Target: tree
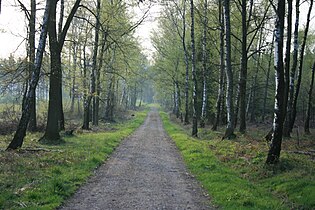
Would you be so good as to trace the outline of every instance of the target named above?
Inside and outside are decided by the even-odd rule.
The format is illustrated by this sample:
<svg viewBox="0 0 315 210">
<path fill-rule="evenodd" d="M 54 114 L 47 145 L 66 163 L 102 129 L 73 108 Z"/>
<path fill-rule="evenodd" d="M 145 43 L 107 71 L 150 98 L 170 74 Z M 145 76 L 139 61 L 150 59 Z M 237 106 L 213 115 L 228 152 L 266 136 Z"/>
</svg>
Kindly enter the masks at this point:
<svg viewBox="0 0 315 210">
<path fill-rule="evenodd" d="M 311 81 L 309 90 L 308 95 L 308 103 L 306 117 L 304 126 L 304 130 L 305 134 L 310 134 L 309 124 L 310 118 L 310 113 L 312 106 L 312 97 L 314 81 L 315 66 L 315 62 L 314 61 L 312 68 Z"/>
<path fill-rule="evenodd" d="M 45 50 L 47 34 L 48 32 L 48 27 L 50 12 L 51 3 L 53 3 L 49 0 L 46 0 L 45 12 L 44 13 L 40 36 L 38 45 L 36 53 L 35 61 L 32 74 L 31 81 L 30 80 L 28 91 L 23 100 L 24 101 L 22 111 L 22 115 L 19 122 L 17 130 L 12 140 L 7 149 L 8 150 L 20 148 L 22 146 L 24 138 L 26 134 L 26 130 L 29 122 L 30 116 L 30 111 L 32 104 L 34 95 L 32 94 L 35 92 L 39 79 L 42 62 L 44 50 Z"/>
<path fill-rule="evenodd" d="M 193 114 L 192 119 L 193 117 L 192 128 L 192 136 L 197 136 L 198 131 L 197 112 L 197 87 L 196 68 L 196 59 L 195 44 L 194 29 L 195 31 L 194 20 L 194 4 L 193 0 L 190 0 L 190 4 L 191 20 L 191 40 L 192 56 L 191 60 L 192 64 L 192 72 L 193 90 L 193 98 L 192 96 L 193 102 Z"/>
<path fill-rule="evenodd" d="M 48 117 L 47 122 L 45 133 L 42 139 L 48 141 L 55 142 L 60 139 L 59 133 L 60 129 L 64 128 L 64 122 L 62 100 L 62 76 L 61 59 L 61 55 L 66 36 L 72 20 L 76 12 L 79 7 L 81 0 L 76 0 L 66 21 L 62 29 L 63 12 L 60 13 L 59 28 L 58 35 L 57 32 L 56 14 L 57 4 L 58 0 L 52 0 L 49 23 L 49 27 L 48 31 L 49 33 L 50 59 L 51 63 L 49 93 Z"/>
<path fill-rule="evenodd" d="M 207 73 L 208 75 L 207 66 L 207 30 L 208 20 L 207 16 L 208 4 L 207 0 L 204 0 L 203 16 L 203 24 L 202 43 L 202 76 L 203 80 L 202 97 L 201 120 L 200 118 L 200 127 L 205 127 L 206 112 L 207 106 L 207 98 L 208 100 L 207 93 Z"/>
<path fill-rule="evenodd" d="M 299 59 L 298 78 L 295 91 L 292 109 L 292 115 L 290 120 L 291 120 L 289 129 L 292 131 L 295 121 L 297 110 L 297 103 L 300 89 L 302 76 L 303 69 L 304 53 L 307 40 L 308 30 L 309 32 L 310 17 L 312 10 L 313 4 L 313 0 L 310 0 L 310 4 L 307 16 L 307 20 L 304 32 L 304 34 L 302 43 L 301 48 Z"/>
<path fill-rule="evenodd" d="M 274 65 L 275 71 L 276 89 L 274 107 L 274 111 L 273 130 L 270 148 L 268 154 L 266 162 L 268 164 L 275 164 L 279 162 L 281 148 L 283 127 L 284 116 L 283 115 L 285 107 L 284 106 L 284 75 L 283 52 L 283 42 L 284 30 L 285 8 L 285 0 L 278 0 L 276 11 L 275 34 L 275 44 Z"/>
<path fill-rule="evenodd" d="M 231 61 L 231 36 L 230 15 L 230 1 L 228 0 L 224 0 L 224 4 L 223 6 L 224 10 L 225 24 L 225 70 L 227 82 L 226 104 L 227 110 L 227 125 L 224 137 L 222 138 L 232 138 L 235 136 L 234 131 L 234 115 L 233 94 L 233 75 Z"/>
</svg>

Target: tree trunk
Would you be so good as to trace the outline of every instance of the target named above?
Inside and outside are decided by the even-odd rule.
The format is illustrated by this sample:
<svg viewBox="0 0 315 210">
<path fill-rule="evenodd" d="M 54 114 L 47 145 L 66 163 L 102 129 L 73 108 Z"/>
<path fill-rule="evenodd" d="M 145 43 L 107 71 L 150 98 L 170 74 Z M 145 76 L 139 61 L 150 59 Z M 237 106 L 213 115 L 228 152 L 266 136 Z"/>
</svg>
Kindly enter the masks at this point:
<svg viewBox="0 0 315 210">
<path fill-rule="evenodd" d="M 234 130 L 234 114 L 233 93 L 233 75 L 231 63 L 231 39 L 230 14 L 230 2 L 229 0 L 225 0 L 224 3 L 225 25 L 225 33 L 226 31 L 225 38 L 225 56 L 226 54 L 225 61 L 225 65 L 226 63 L 225 69 L 227 81 L 226 105 L 227 111 L 227 125 L 224 137 L 222 138 L 226 138 L 229 139 L 235 137 Z"/>
<path fill-rule="evenodd" d="M 277 16 L 275 26 L 275 49 L 274 62 L 276 86 L 275 100 L 274 113 L 273 130 L 270 148 L 268 154 L 266 162 L 268 164 L 274 164 L 279 162 L 281 147 L 282 140 L 283 120 L 284 120 L 283 113 L 283 109 L 285 109 L 284 104 L 284 76 L 283 53 L 283 42 L 284 30 L 285 8 L 285 0 L 278 0 L 278 4 L 276 14 Z"/>
<path fill-rule="evenodd" d="M 240 125 L 239 129 L 240 133 L 245 133 L 246 131 L 246 93 L 247 73 L 247 63 L 248 59 L 247 54 L 247 7 L 247 2 L 246 0 L 242 0 L 242 6 L 241 4 L 242 10 L 242 49 L 241 66 L 239 84 L 239 103 L 240 121 Z"/>
<path fill-rule="evenodd" d="M 295 121 L 297 110 L 297 104 L 300 88 L 302 77 L 303 66 L 304 54 L 307 38 L 309 27 L 310 20 L 310 16 L 312 11 L 313 4 L 313 0 L 310 0 L 310 5 L 309 10 L 307 16 L 307 20 L 303 38 L 303 40 L 300 53 L 299 63 L 298 74 L 298 78 L 296 86 L 296 90 L 294 96 L 292 112 L 292 116 L 290 124 L 290 131 L 292 131 Z"/>
<path fill-rule="evenodd" d="M 208 5 L 207 0 L 204 0 L 204 11 L 203 16 L 204 14 L 203 26 L 202 45 L 202 69 L 203 83 L 202 102 L 201 116 L 200 123 L 200 127 L 205 127 L 205 122 L 207 110 L 207 74 L 208 76 L 207 67 L 207 39 L 206 34 L 207 36 L 207 30 L 208 20 L 207 15 Z"/>
<path fill-rule="evenodd" d="M 57 36 L 56 21 L 56 14 L 57 4 L 58 0 L 52 0 L 50 15 L 49 28 L 48 30 L 49 34 L 50 51 L 51 63 L 50 79 L 49 94 L 49 101 L 47 123 L 46 130 L 42 140 L 56 143 L 60 138 L 59 131 L 64 129 L 64 118 L 62 100 L 62 79 L 61 58 L 61 54 L 67 32 L 70 26 L 72 20 L 80 4 L 80 0 L 77 0 L 72 8 L 70 13 L 62 30 L 59 26 L 58 38 Z M 60 16 L 60 21 L 64 17 Z"/>
<path fill-rule="evenodd" d="M 98 71 L 99 71 L 99 68 L 97 66 L 97 59 L 98 51 L 99 39 L 100 21 L 99 22 L 100 16 L 100 11 L 101 1 L 99 0 L 97 0 L 96 18 L 95 33 L 94 48 L 93 52 L 92 65 L 93 70 L 92 70 L 94 78 L 94 80 L 92 80 L 91 92 L 93 95 L 92 122 L 93 125 L 98 125 L 98 110 L 99 102 L 100 101 L 96 100 L 99 96 L 96 91 L 96 81 L 99 81 L 99 77 L 100 75 Z"/>
<path fill-rule="evenodd" d="M 310 114 L 312 107 L 312 95 L 314 80 L 315 65 L 315 61 L 313 64 L 312 71 L 311 81 L 310 88 L 308 94 L 309 98 L 308 96 L 308 101 L 307 112 L 305 122 L 304 128 L 305 134 L 310 134 L 309 124 L 310 120 Z"/>
<path fill-rule="evenodd" d="M 20 148 L 22 146 L 24 138 L 26 134 L 26 131 L 30 117 L 30 108 L 31 108 L 34 95 L 33 94 L 36 89 L 39 80 L 41 67 L 42 63 L 43 54 L 45 49 L 48 30 L 49 17 L 50 11 L 51 2 L 50 0 L 46 0 L 45 13 L 44 11 L 43 22 L 41 28 L 41 32 L 37 49 L 36 53 L 36 57 L 35 61 L 32 75 L 28 90 L 29 90 L 24 101 L 24 105 L 22 115 L 19 122 L 17 129 L 13 138 L 7 149 L 8 150 Z"/>
<path fill-rule="evenodd" d="M 294 41 L 293 47 L 294 45 L 293 54 L 293 59 L 291 71 L 290 76 L 290 80 L 288 97 L 287 108 L 286 116 L 284 125 L 283 136 L 287 137 L 291 137 L 290 136 L 291 131 L 290 126 L 292 119 L 293 104 L 294 98 L 294 87 L 296 72 L 298 61 L 298 51 L 299 45 L 298 41 L 299 23 L 299 18 L 300 10 L 299 12 L 300 1 L 296 0 L 296 6 L 295 4 L 296 12 L 296 16 L 294 34 Z"/>
<path fill-rule="evenodd" d="M 192 57 L 192 72 L 193 90 L 193 112 L 192 132 L 192 136 L 197 137 L 198 132 L 197 111 L 197 87 L 196 68 L 196 57 L 195 46 L 195 42 L 194 31 L 195 33 L 194 24 L 194 1 L 192 0 L 190 0 L 191 18 L 191 39 Z"/>
<path fill-rule="evenodd" d="M 182 42 L 184 53 L 185 71 L 185 109 L 184 124 L 189 124 L 189 63 L 188 52 L 186 46 L 185 40 L 186 34 L 186 0 L 183 0 L 183 14 L 182 19 L 183 23 Z"/>
<path fill-rule="evenodd" d="M 263 106 L 262 121 L 263 122 L 265 121 L 266 109 L 266 104 L 268 95 L 269 81 L 271 67 L 271 63 L 273 51 L 273 47 L 271 48 L 269 56 L 268 67 L 267 71 L 265 87 L 264 94 Z M 272 43 L 272 47 L 273 46 L 274 42 L 274 35 L 273 37 L 271 45 Z"/>
<path fill-rule="evenodd" d="M 216 104 L 216 114 L 215 121 L 213 125 L 212 130 L 217 130 L 217 126 L 219 125 L 221 112 L 221 107 L 223 95 L 224 83 L 224 39 L 224 14 L 222 10 L 222 5 L 221 0 L 219 0 L 219 14 L 220 34 L 220 72 L 219 87 L 217 99 Z"/>
<path fill-rule="evenodd" d="M 29 46 L 29 68 L 30 76 L 32 75 L 35 61 L 35 35 L 36 31 L 35 27 L 36 15 L 36 0 L 32 0 L 30 1 L 31 7 L 29 22 L 29 38 L 28 42 Z M 30 117 L 28 129 L 29 131 L 34 132 L 37 130 L 36 108 L 36 91 L 34 88 L 32 95 L 35 97 L 32 97 L 32 105 L 30 108 Z"/>
</svg>

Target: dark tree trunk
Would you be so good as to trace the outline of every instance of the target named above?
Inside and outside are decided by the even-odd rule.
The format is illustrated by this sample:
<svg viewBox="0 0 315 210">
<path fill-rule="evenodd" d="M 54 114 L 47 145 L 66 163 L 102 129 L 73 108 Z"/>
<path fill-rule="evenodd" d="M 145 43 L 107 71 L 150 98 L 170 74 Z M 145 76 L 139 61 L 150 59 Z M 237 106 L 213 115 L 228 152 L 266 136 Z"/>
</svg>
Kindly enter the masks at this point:
<svg viewBox="0 0 315 210">
<path fill-rule="evenodd" d="M 284 107 L 285 107 L 283 116 L 286 117 L 288 101 L 289 90 L 290 76 L 290 69 L 291 51 L 291 46 L 292 28 L 292 0 L 286 0 L 288 1 L 288 5 L 287 24 L 287 36 L 286 47 L 284 63 L 285 78 L 284 76 L 285 84 L 284 103 Z"/>
<path fill-rule="evenodd" d="M 56 14 L 57 4 L 58 0 L 52 0 L 51 12 L 48 33 L 49 31 L 49 36 L 51 63 L 50 79 L 49 96 L 48 116 L 46 130 L 44 135 L 42 139 L 49 142 L 57 142 L 60 138 L 59 131 L 64 129 L 64 118 L 62 100 L 62 79 L 61 58 L 61 54 L 67 32 L 70 26 L 72 20 L 80 4 L 80 0 L 77 0 L 72 8 L 70 13 L 63 28 L 59 27 L 58 37 L 57 38 L 56 19 Z M 60 22 L 64 18 L 60 15 Z"/>
<path fill-rule="evenodd" d="M 202 107 L 201 112 L 200 127 L 205 127 L 206 113 L 207 113 L 206 108 L 207 110 L 207 74 L 208 76 L 207 67 L 207 30 L 208 20 L 207 15 L 208 5 L 207 0 L 204 0 L 204 8 L 203 16 L 204 14 L 203 26 L 202 45 L 202 70 L 203 82 Z"/>
<path fill-rule="evenodd" d="M 30 76 L 31 76 L 33 71 L 35 60 L 35 35 L 36 31 L 35 27 L 36 15 L 36 0 L 31 0 L 30 3 L 31 3 L 31 7 L 29 23 L 29 38 L 28 42 L 29 46 L 29 50 L 28 54 L 29 58 L 29 68 Z M 36 109 L 36 91 L 34 88 L 32 95 L 35 97 L 32 97 L 32 105 L 30 108 L 30 119 L 28 129 L 29 131 L 34 132 L 37 130 L 37 126 Z"/>
<path fill-rule="evenodd" d="M 8 150 L 20 148 L 22 146 L 24 138 L 26 134 L 26 130 L 29 122 L 30 116 L 30 108 L 31 108 L 34 95 L 33 94 L 36 89 L 39 79 L 42 62 L 43 54 L 45 49 L 48 30 L 49 15 L 50 11 L 51 1 L 47 0 L 46 3 L 45 9 L 42 26 L 41 27 L 41 32 L 39 40 L 38 47 L 36 53 L 36 57 L 35 61 L 32 75 L 28 90 L 29 90 L 24 100 L 24 103 L 22 115 L 19 122 L 17 130 L 12 140 L 7 149 Z"/>
<path fill-rule="evenodd" d="M 222 138 L 232 138 L 235 136 L 234 131 L 234 113 L 233 92 L 233 75 L 231 61 L 231 37 L 230 16 L 230 2 L 229 0 L 225 0 L 224 3 L 225 28 L 225 48 L 226 46 L 225 53 L 226 57 L 225 58 L 225 65 L 226 63 L 225 69 L 227 81 L 226 105 L 227 111 L 227 125 L 224 137 Z"/>
<path fill-rule="evenodd" d="M 224 69 L 224 45 L 224 16 L 221 0 L 219 0 L 219 14 L 220 34 L 220 70 L 219 87 L 217 99 L 216 104 L 216 114 L 215 121 L 213 125 L 212 130 L 217 130 L 217 126 L 219 125 L 221 113 L 222 110 L 221 109 L 222 100 L 224 93 Z"/>
<path fill-rule="evenodd" d="M 315 61 L 313 64 L 312 71 L 311 81 L 310 88 L 308 94 L 308 103 L 306 116 L 304 128 L 305 134 L 310 134 L 309 124 L 310 120 L 310 114 L 312 107 L 312 95 L 314 80 L 315 65 Z"/>
<path fill-rule="evenodd" d="M 299 62 L 298 74 L 298 78 L 296 86 L 296 90 L 294 96 L 292 112 L 292 116 L 290 124 L 290 131 L 292 131 L 295 121 L 297 110 L 297 105 L 300 88 L 301 84 L 303 68 L 304 54 L 307 38 L 309 27 L 310 20 L 310 16 L 312 11 L 313 4 L 313 0 L 310 0 L 310 5 L 309 10 L 307 16 L 307 20 L 303 38 L 303 41 L 301 47 Z"/>
<path fill-rule="evenodd" d="M 196 68 L 196 57 L 195 46 L 195 42 L 194 31 L 195 33 L 194 24 L 194 4 L 193 0 L 190 0 L 191 18 L 191 39 L 192 57 L 192 72 L 193 90 L 193 104 L 192 129 L 192 136 L 198 137 L 197 136 L 198 132 L 197 111 L 197 87 Z"/>
<path fill-rule="evenodd" d="M 99 96 L 96 91 L 96 81 L 99 81 L 99 75 L 97 64 L 99 40 L 100 20 L 99 22 L 100 16 L 100 11 L 101 1 L 99 0 L 97 0 L 96 18 L 95 33 L 94 47 L 93 51 L 92 66 L 93 69 L 92 70 L 94 78 L 92 78 L 91 92 L 92 93 L 94 97 L 93 98 L 92 118 L 92 124 L 94 125 L 98 125 L 98 110 L 99 102 L 100 101 L 96 100 Z"/>
<path fill-rule="evenodd" d="M 281 147 L 282 140 L 283 122 L 284 118 L 283 113 L 283 109 L 285 109 L 284 104 L 284 76 L 283 53 L 283 42 L 284 30 L 285 8 L 285 0 L 278 0 L 277 10 L 276 13 L 277 17 L 275 25 L 275 56 L 274 63 L 276 79 L 276 85 L 275 104 L 274 115 L 273 130 L 270 148 L 268 154 L 266 162 L 268 164 L 274 164 L 279 162 Z"/>
<path fill-rule="evenodd" d="M 185 19 L 186 13 L 186 0 L 183 0 L 183 14 L 182 19 L 183 23 L 182 42 L 184 53 L 185 71 L 185 109 L 184 124 L 189 124 L 189 63 L 188 52 L 186 46 L 185 40 L 186 34 L 186 17 Z"/>
<path fill-rule="evenodd" d="M 247 1 L 246 0 L 242 0 L 242 5 L 241 3 L 242 11 L 242 49 L 241 66 L 239 84 L 239 103 L 240 121 L 240 125 L 239 129 L 240 133 L 245 133 L 246 131 L 246 93 L 247 73 L 247 63 L 248 59 L 247 54 L 247 5 Z"/>
<path fill-rule="evenodd" d="M 300 1 L 296 0 L 296 4 L 295 6 L 296 12 L 296 16 L 294 34 L 294 40 L 293 59 L 291 71 L 290 76 L 290 82 L 289 86 L 288 99 L 287 106 L 286 115 L 283 132 L 283 136 L 286 137 L 290 137 L 290 135 L 291 131 L 290 126 L 292 119 L 293 104 L 294 98 L 294 89 L 296 72 L 298 61 L 298 50 L 299 46 L 298 42 L 299 22 L 299 18 L 300 10 L 299 12 Z"/>
</svg>

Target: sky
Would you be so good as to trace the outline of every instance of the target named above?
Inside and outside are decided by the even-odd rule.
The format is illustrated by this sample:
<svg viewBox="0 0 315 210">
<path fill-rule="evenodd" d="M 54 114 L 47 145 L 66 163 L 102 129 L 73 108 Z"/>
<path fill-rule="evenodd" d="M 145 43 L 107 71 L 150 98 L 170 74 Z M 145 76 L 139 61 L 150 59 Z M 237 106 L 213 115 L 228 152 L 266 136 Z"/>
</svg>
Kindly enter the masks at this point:
<svg viewBox="0 0 315 210">
<path fill-rule="evenodd" d="M 17 0 L 2 0 L 2 7 L 0 17 L 0 58 L 5 58 L 12 54 L 17 57 L 22 57 L 26 54 L 24 41 L 26 36 L 26 23 L 24 15 L 18 7 L 14 6 L 16 1 Z M 151 32 L 154 30 L 157 30 L 158 26 L 157 19 L 161 10 L 161 6 L 154 4 L 150 10 L 146 19 L 136 30 L 136 35 L 139 39 L 143 49 L 144 53 L 151 59 L 154 51 L 154 49 L 150 41 Z M 141 18 L 147 7 L 145 4 L 139 4 L 139 6 L 134 9 L 135 16 L 135 20 Z M 301 27 L 305 23 L 307 11 L 308 11 L 308 4 L 303 4 L 301 8 L 300 19 L 301 17 Z M 311 23 L 310 28 L 315 29 L 315 6 L 314 6 L 312 15 L 312 19 Z M 293 23 L 294 21 L 295 14 L 293 14 Z M 41 19 L 36 20 L 41 22 Z M 24 2 L 29 2 L 27 1 L 21 1 Z"/>
</svg>

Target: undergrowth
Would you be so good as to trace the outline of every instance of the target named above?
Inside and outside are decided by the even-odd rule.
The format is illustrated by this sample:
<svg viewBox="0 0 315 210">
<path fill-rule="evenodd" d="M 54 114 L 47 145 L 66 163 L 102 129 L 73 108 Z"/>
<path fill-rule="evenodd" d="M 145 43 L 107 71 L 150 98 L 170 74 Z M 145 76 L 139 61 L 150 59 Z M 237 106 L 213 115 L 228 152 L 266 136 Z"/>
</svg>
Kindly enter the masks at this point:
<svg viewBox="0 0 315 210">
<path fill-rule="evenodd" d="M 4 150 L 9 143 L 10 137 L 0 139 L 0 209 L 53 209 L 61 205 L 64 200 L 73 194 L 78 187 L 92 174 L 94 170 L 104 162 L 119 144 L 121 140 L 129 135 L 144 122 L 146 111 L 135 113 L 135 116 L 127 122 L 113 125 L 109 131 L 103 131 L 99 133 L 92 133 L 77 134 L 72 137 L 64 137 L 64 143 L 57 145 L 46 145 L 38 143 L 38 139 L 41 137 L 41 133 L 27 135 L 23 148 L 17 151 L 5 152 Z"/>
<path fill-rule="evenodd" d="M 254 133 L 243 135 L 238 134 L 237 138 L 233 140 L 221 140 L 223 132 L 215 132 L 208 129 L 199 129 L 200 137 L 197 139 L 193 138 L 179 125 L 171 122 L 168 115 L 162 111 L 160 114 L 167 132 L 174 141 L 181 152 L 189 170 L 193 173 L 210 195 L 214 204 L 224 209 L 315 209 L 315 166 L 314 161 L 307 156 L 298 155 L 284 151 L 282 151 L 281 162 L 275 166 L 265 166 L 265 159 L 267 155 L 268 146 L 262 139 L 261 133 Z"/>
</svg>

